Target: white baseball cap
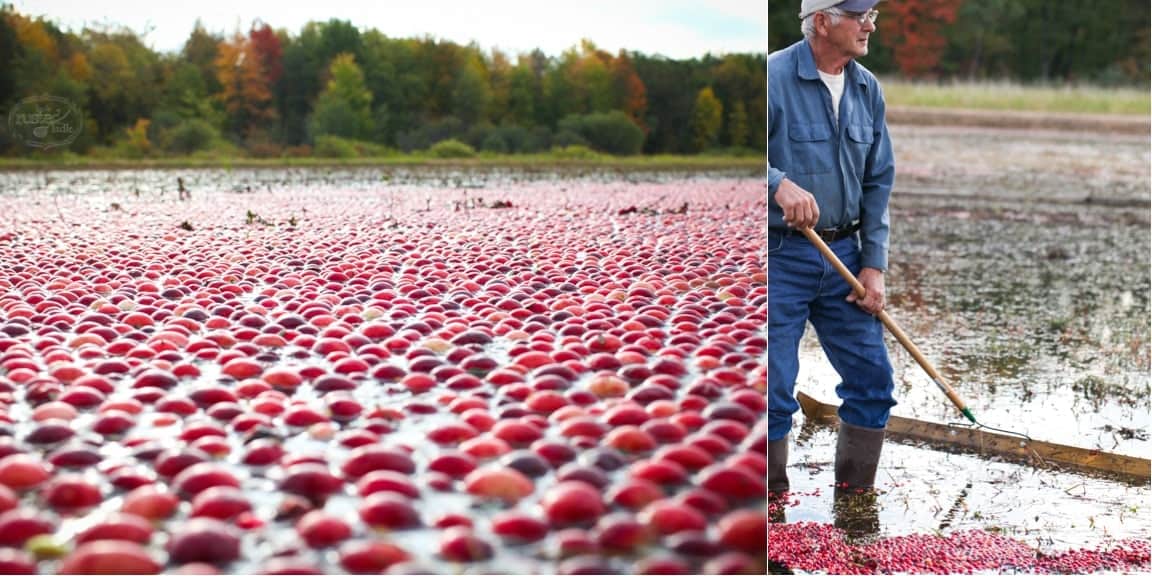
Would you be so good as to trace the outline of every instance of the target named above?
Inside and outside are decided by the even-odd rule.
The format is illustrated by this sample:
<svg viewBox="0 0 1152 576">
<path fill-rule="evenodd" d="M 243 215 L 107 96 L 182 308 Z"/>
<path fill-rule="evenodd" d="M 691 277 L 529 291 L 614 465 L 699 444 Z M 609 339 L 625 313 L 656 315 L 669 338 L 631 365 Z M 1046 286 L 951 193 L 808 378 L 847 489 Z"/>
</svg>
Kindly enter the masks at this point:
<svg viewBox="0 0 1152 576">
<path fill-rule="evenodd" d="M 831 8 L 837 8 L 846 12 L 861 13 L 871 10 L 880 0 L 803 0 L 801 10 L 799 16 L 801 20 L 813 13 Z"/>
</svg>

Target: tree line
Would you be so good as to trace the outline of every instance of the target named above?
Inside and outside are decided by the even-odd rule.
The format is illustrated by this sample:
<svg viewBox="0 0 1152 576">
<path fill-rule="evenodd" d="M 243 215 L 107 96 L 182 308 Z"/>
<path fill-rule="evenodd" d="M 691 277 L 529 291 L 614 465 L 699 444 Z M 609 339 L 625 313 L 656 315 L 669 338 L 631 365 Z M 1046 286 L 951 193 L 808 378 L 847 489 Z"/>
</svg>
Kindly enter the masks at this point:
<svg viewBox="0 0 1152 576">
<path fill-rule="evenodd" d="M 878 5 L 880 16 L 864 63 L 878 74 L 898 74 L 909 78 L 1091 83 L 1108 86 L 1126 85 L 1147 86 L 1149 82 L 1150 38 L 1150 3 L 1145 0 L 889 0 Z M 769 53 L 801 40 L 798 0 L 769 2 Z"/>
<path fill-rule="evenodd" d="M 362 30 L 344 19 L 308 23 L 296 34 L 256 20 L 247 31 L 226 35 L 208 30 L 198 21 L 179 53 L 159 53 L 148 48 L 134 31 L 122 28 L 64 31 L 45 18 L 31 18 L 6 5 L 0 11 L 0 112 L 4 115 L 23 98 L 44 93 L 67 99 L 84 112 L 85 128 L 68 150 L 75 153 L 112 150 L 118 155 L 186 154 L 219 149 L 260 157 L 406 152 L 426 149 L 444 141 L 494 153 L 531 153 L 576 146 L 611 154 L 759 153 L 766 143 L 766 54 L 730 54 L 678 60 L 624 50 L 612 55 L 587 40 L 555 57 L 539 51 L 514 55 L 433 38 L 392 38 L 374 29 Z M 0 153 L 27 153 L 0 131 Z"/>
</svg>

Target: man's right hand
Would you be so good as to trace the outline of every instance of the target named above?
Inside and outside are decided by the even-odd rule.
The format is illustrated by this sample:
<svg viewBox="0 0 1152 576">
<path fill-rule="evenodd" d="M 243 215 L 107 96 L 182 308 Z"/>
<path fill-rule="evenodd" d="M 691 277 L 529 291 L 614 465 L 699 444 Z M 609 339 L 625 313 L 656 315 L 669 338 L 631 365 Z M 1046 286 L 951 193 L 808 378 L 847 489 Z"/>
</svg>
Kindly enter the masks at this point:
<svg viewBox="0 0 1152 576">
<path fill-rule="evenodd" d="M 799 229 L 814 227 L 819 219 L 819 209 L 813 195 L 786 178 L 781 181 L 774 197 L 775 202 L 782 208 L 785 223 L 794 228 Z"/>
</svg>

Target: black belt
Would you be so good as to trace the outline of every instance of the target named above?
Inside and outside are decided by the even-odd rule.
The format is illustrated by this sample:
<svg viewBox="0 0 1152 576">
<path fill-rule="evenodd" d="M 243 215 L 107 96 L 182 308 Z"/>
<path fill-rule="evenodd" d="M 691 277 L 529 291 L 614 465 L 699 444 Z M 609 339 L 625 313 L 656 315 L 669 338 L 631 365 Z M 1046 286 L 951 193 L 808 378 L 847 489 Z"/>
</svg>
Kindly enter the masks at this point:
<svg viewBox="0 0 1152 576">
<path fill-rule="evenodd" d="M 860 229 L 860 225 L 858 221 L 845 227 L 831 228 L 813 231 L 825 242 L 833 242 L 854 236 Z M 769 232 L 787 237 L 795 235 L 798 236 L 803 236 L 800 230 L 792 228 L 782 229 L 773 229 Z"/>
</svg>

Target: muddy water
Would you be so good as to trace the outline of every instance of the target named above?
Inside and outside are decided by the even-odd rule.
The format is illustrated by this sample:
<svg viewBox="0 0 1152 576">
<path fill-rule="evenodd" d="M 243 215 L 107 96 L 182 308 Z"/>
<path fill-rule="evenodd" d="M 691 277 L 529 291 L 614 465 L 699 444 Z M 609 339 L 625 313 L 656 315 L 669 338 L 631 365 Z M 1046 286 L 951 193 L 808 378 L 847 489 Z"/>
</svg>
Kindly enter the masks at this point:
<svg viewBox="0 0 1152 576">
<path fill-rule="evenodd" d="M 1149 143 L 1148 137 L 900 126 L 893 129 L 900 172 L 892 203 L 893 239 L 888 280 L 890 312 L 984 422 L 1054 442 L 1150 458 L 1149 427 L 1150 312 Z M 1120 537 L 1147 537 L 1152 520 L 1148 489 L 1072 474 L 1046 471 L 889 443 L 879 478 L 881 535 L 978 528 L 1009 533 L 1044 549 L 1092 546 Z M 833 522 L 831 490 L 834 434 L 826 429 L 806 429 L 798 442 L 792 468 L 793 486 L 803 493 L 788 519 Z M 890 339 L 899 403 L 893 414 L 937 422 L 957 422 L 962 420 L 907 353 Z M 838 377 L 824 359 L 812 334 L 805 339 L 799 389 L 833 404 Z"/>
</svg>

